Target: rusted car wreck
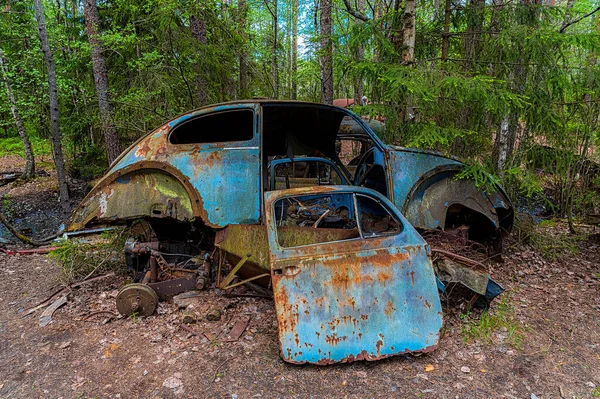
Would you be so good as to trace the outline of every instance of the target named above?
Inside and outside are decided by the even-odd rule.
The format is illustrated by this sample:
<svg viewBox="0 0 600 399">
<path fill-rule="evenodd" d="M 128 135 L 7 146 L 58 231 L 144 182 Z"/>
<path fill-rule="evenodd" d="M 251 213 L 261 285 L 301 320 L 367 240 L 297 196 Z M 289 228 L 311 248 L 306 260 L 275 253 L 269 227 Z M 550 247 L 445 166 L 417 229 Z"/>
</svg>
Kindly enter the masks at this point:
<svg viewBox="0 0 600 399">
<path fill-rule="evenodd" d="M 122 311 L 153 311 L 152 305 L 175 285 L 204 288 L 212 277 L 208 259 L 191 258 L 200 254 L 202 245 L 219 247 L 233 268 L 218 285 L 225 289 L 251 281 L 272 288 L 277 312 L 282 357 L 288 362 L 325 364 L 363 359 L 372 360 L 401 353 L 430 350 L 436 346 L 442 322 L 440 302 L 428 245 L 415 229 L 464 229 L 469 238 L 500 249 L 502 232 L 512 228 L 512 206 L 501 188 L 482 190 L 469 179 L 454 179 L 465 166 L 457 160 L 434 153 L 385 145 L 361 118 L 344 109 L 320 104 L 264 100 L 225 103 L 200 109 L 174 119 L 137 141 L 114 162 L 110 169 L 76 209 L 66 227 L 67 232 L 136 221 L 126 248 L 129 266 L 138 272 L 138 279 L 147 285 L 135 285 L 120 295 Z M 167 270 L 178 282 L 160 282 L 160 274 Z M 234 274 L 243 280 L 232 285 Z M 487 279 L 481 289 L 485 294 Z"/>
</svg>

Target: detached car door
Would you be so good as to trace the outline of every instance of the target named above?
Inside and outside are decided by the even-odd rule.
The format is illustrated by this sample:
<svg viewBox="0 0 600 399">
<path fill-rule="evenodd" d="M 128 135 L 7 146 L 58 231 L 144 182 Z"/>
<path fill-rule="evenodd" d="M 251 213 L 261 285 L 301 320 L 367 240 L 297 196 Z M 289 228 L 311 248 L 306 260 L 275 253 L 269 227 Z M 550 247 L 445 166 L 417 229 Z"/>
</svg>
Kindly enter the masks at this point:
<svg viewBox="0 0 600 399">
<path fill-rule="evenodd" d="M 428 247 L 424 241 L 387 199 L 372 190 L 358 187 L 311 187 L 265 193 L 266 219 L 270 252 L 270 262 L 281 355 L 286 362 L 325 364 L 363 360 L 374 360 L 407 352 L 432 350 L 437 345 L 442 324 L 441 307 Z"/>
</svg>

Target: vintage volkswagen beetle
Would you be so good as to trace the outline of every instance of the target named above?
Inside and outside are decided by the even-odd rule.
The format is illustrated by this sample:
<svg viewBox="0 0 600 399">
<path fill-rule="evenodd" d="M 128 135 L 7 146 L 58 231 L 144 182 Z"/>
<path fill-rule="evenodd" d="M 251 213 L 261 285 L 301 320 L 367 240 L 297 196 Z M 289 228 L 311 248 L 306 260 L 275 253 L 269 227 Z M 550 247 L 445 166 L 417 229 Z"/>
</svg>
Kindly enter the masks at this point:
<svg viewBox="0 0 600 399">
<path fill-rule="evenodd" d="M 178 117 L 138 140 L 125 151 L 75 210 L 65 228 L 68 232 L 114 224 L 133 224 L 126 246 L 129 266 L 138 272 L 137 283 L 123 288 L 116 300 L 127 311 L 147 310 L 151 315 L 162 290 L 174 285 L 157 279 L 159 267 L 173 270 L 183 254 L 186 268 L 201 252 L 202 242 L 220 249 L 233 267 L 229 275 L 217 285 L 228 290 L 234 273 L 244 280 L 233 285 L 255 283 L 272 286 L 278 322 L 281 355 L 287 362 L 323 364 L 377 359 L 401 353 L 427 351 L 436 348 L 442 323 L 441 308 L 428 245 L 412 226 L 424 229 L 444 229 L 467 225 L 471 238 L 499 244 L 502 230 L 512 227 L 512 206 L 500 187 L 488 191 L 477 188 L 473 181 L 453 179 L 465 166 L 457 160 L 434 153 L 385 145 L 361 118 L 344 109 L 320 104 L 264 100 L 225 103 L 200 109 Z M 205 287 L 211 276 L 210 263 L 196 261 L 192 279 L 183 276 L 178 283 Z"/>
</svg>

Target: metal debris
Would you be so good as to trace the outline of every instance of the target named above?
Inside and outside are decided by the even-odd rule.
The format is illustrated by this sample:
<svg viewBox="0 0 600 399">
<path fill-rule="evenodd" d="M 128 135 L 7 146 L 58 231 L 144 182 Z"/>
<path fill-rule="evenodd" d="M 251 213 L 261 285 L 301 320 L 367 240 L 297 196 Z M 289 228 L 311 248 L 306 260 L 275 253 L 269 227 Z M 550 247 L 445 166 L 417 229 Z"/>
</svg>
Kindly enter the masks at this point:
<svg viewBox="0 0 600 399">
<path fill-rule="evenodd" d="M 116 298 L 116 303 L 119 313 L 126 317 L 130 316 L 133 314 L 140 316 L 149 316 L 153 314 L 158 304 L 158 297 L 155 291 L 145 284 L 129 284 L 120 290 Z"/>
<path fill-rule="evenodd" d="M 241 316 L 237 318 L 232 328 L 224 337 L 219 339 L 223 342 L 234 342 L 238 340 L 243 333 L 247 327 L 250 321 L 250 316 Z"/>
</svg>

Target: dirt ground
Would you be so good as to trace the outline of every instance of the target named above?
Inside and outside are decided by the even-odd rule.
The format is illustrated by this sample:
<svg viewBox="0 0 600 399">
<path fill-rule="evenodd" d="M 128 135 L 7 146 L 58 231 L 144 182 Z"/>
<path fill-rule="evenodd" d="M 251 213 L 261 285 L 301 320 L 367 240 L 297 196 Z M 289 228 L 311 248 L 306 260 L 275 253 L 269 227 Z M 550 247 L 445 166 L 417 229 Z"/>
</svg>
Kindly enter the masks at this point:
<svg viewBox="0 0 600 399">
<path fill-rule="evenodd" d="M 110 314 L 98 311 L 116 312 L 115 297 L 127 276 L 116 275 L 70 290 L 66 305 L 56 311 L 52 322 L 44 328 L 39 326 L 41 310 L 25 317 L 26 310 L 37 305 L 60 287 L 60 268 L 44 255 L 0 255 L 0 398 L 384 398 L 390 397 L 475 398 L 600 398 L 600 235 L 589 227 L 587 236 L 577 243 L 577 252 L 558 261 L 548 261 L 532 249 L 513 243 L 506 248 L 503 263 L 493 265 L 493 276 L 508 290 L 492 303 L 490 316 L 484 318 L 478 310 L 467 315 L 462 302 L 453 300 L 450 306 L 444 298 L 444 328 L 438 349 L 422 356 L 399 356 L 376 362 L 360 362 L 330 366 L 293 365 L 284 363 L 279 356 L 273 303 L 271 299 L 242 297 L 228 298 L 210 289 L 189 300 L 188 308 L 181 310 L 173 303 L 160 303 L 157 314 L 147 318 L 110 318 Z M 16 214 L 56 208 L 56 185 L 52 174 L 29 183 L 0 187 L 4 208 L 9 205 Z M 222 338 L 239 320 L 250 320 L 239 340 L 227 343 Z M 207 321 L 205 315 L 216 310 L 222 313 L 219 321 Z M 185 315 L 197 320 L 185 329 L 180 326 Z M 41 235 L 56 225 L 55 221 L 35 233 Z M 565 229 L 561 224 L 550 228 L 548 235 Z M 492 322 L 501 314 L 504 318 L 502 324 Z"/>
</svg>

